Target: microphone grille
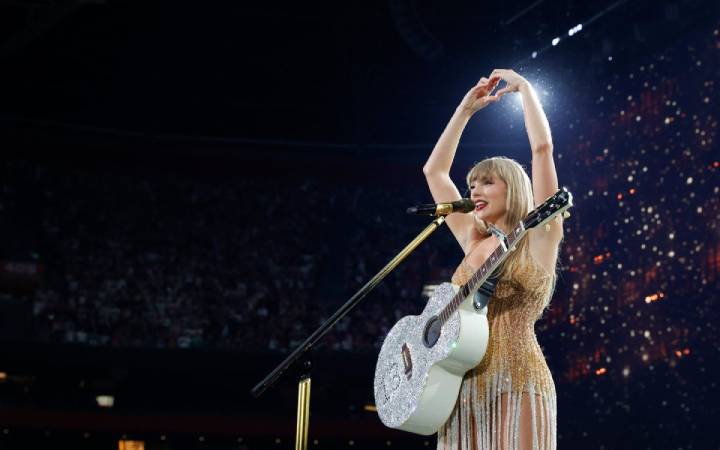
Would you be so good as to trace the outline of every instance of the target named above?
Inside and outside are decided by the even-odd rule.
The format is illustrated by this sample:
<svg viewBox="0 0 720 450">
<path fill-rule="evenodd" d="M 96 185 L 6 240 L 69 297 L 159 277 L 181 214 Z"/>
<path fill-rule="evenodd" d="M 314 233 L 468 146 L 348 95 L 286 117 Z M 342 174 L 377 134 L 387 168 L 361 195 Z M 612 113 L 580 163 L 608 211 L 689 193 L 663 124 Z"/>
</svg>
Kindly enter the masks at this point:
<svg viewBox="0 0 720 450">
<path fill-rule="evenodd" d="M 461 200 L 458 202 L 458 207 L 457 211 L 459 212 L 468 213 L 474 210 L 475 209 L 475 205 L 473 201 L 467 198 Z"/>
</svg>

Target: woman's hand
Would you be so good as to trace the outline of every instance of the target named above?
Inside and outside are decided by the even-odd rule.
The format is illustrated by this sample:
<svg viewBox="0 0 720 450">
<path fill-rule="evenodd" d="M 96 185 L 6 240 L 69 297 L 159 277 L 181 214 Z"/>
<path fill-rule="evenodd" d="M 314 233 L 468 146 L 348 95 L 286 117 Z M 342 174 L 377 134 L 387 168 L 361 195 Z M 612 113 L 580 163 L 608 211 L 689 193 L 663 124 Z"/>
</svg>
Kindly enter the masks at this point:
<svg viewBox="0 0 720 450">
<path fill-rule="evenodd" d="M 498 94 L 490 95 L 490 94 L 497 86 L 501 78 L 499 75 L 497 76 L 491 76 L 490 78 L 482 77 L 479 81 L 477 85 L 470 89 L 463 99 L 458 109 L 468 113 L 473 114 L 491 103 L 497 102 L 500 98 Z"/>
<path fill-rule="evenodd" d="M 494 95 L 500 97 L 509 92 L 517 92 L 524 86 L 530 84 L 527 80 L 512 70 L 508 69 L 495 69 L 491 74 L 491 78 L 498 77 L 507 83 L 503 88 L 498 90 Z"/>
</svg>

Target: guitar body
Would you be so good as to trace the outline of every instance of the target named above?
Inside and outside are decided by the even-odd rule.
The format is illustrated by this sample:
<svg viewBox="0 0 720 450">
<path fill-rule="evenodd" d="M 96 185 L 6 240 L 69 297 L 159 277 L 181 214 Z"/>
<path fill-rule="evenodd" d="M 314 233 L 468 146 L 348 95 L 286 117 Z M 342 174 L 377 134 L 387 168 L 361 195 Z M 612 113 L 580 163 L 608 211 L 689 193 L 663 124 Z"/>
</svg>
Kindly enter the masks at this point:
<svg viewBox="0 0 720 450">
<path fill-rule="evenodd" d="M 442 283 L 436 290 L 420 316 L 405 316 L 392 328 L 383 343 L 376 367 L 374 385 L 375 401 L 380 419 L 386 426 L 423 435 L 433 434 L 443 425 L 450 415 L 456 402 L 464 374 L 478 365 L 484 356 L 488 345 L 489 331 L 486 305 L 477 311 L 473 303 L 473 295 L 468 296 L 440 327 L 440 321 L 434 320 L 443 309 L 457 294 L 459 287 L 450 283 Z"/>
</svg>

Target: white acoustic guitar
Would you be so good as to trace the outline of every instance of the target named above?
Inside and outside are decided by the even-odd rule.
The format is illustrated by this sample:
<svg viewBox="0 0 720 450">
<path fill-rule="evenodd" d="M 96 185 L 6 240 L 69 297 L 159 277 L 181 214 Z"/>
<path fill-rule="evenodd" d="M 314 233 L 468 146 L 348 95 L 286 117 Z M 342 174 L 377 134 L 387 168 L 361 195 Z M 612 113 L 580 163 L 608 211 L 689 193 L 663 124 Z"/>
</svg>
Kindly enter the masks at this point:
<svg viewBox="0 0 720 450">
<path fill-rule="evenodd" d="M 544 224 L 572 206 L 572 195 L 563 188 L 534 210 L 506 236 L 496 230 L 501 243 L 465 285 L 459 286 L 449 283 L 440 284 L 420 316 L 405 316 L 396 323 L 384 340 L 375 370 L 374 395 L 379 417 L 386 426 L 423 435 L 433 434 L 444 424 L 453 410 L 464 374 L 482 361 L 488 345 L 489 331 L 487 316 L 487 303 L 492 291 L 488 279 L 528 230 Z"/>
</svg>

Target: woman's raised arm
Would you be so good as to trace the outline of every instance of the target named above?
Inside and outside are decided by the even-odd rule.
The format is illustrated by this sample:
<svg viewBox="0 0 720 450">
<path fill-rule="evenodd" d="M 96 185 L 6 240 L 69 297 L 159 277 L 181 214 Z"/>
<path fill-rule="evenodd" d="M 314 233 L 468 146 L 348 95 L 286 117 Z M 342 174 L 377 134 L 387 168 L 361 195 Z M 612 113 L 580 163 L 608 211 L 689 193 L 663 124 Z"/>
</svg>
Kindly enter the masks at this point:
<svg viewBox="0 0 720 450">
<path fill-rule="evenodd" d="M 497 101 L 501 96 L 490 94 L 500 80 L 499 76 L 488 79 L 483 77 L 465 96 L 448 123 L 424 166 L 423 171 L 435 203 L 455 201 L 461 199 L 461 195 L 450 177 L 450 170 L 462 132 L 473 114 L 489 104 Z M 463 214 L 452 214 L 447 217 L 448 226 L 461 247 L 466 251 L 469 234 L 473 226 L 473 218 Z"/>
<path fill-rule="evenodd" d="M 508 84 L 497 91 L 496 95 L 503 95 L 508 92 L 517 92 L 521 93 L 525 125 L 529 140 L 532 153 L 532 178 L 533 193 L 535 205 L 539 205 L 558 190 L 558 179 L 553 157 L 553 144 L 549 124 L 540 102 L 534 89 L 528 81 L 512 70 L 502 69 L 495 69 L 490 76 L 500 76 Z M 533 229 L 530 234 L 531 251 L 538 262 L 549 271 L 554 271 L 557 257 L 557 248 L 563 236 L 562 218 L 550 222 L 549 230 Z"/>
</svg>

